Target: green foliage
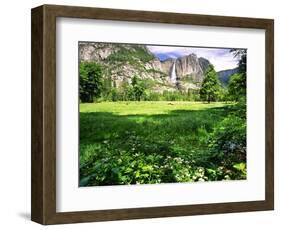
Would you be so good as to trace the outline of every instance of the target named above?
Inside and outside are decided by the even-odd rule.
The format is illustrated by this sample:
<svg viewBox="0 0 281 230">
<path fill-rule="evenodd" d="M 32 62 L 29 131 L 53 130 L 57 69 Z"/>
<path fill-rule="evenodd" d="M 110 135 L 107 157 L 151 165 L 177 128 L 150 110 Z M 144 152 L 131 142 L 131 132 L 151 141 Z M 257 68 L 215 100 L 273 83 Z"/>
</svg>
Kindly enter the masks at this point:
<svg viewBox="0 0 281 230">
<path fill-rule="evenodd" d="M 100 65 L 96 63 L 92 62 L 81 62 L 79 66 L 79 90 L 80 98 L 81 102 L 92 102 L 96 100 L 100 96 L 102 88 L 102 69 Z"/>
<path fill-rule="evenodd" d="M 218 162 L 222 165 L 229 170 L 235 170 L 232 174 L 235 178 L 240 179 L 246 179 L 246 142 L 247 138 L 246 133 L 246 107 L 245 100 L 241 99 L 237 104 L 233 106 L 226 117 L 222 121 L 217 123 L 214 127 L 214 131 L 209 135 L 208 141 L 210 149 L 210 153 L 213 155 L 213 159 Z"/>
<path fill-rule="evenodd" d="M 180 91 L 164 91 L 161 95 L 160 100 L 165 101 L 198 101 L 200 100 L 198 92 L 196 91 L 191 92 L 191 91 L 186 92 Z"/>
<path fill-rule="evenodd" d="M 239 58 L 239 63 L 238 65 L 239 69 L 239 73 L 246 73 L 247 61 L 247 50 L 245 49 L 238 49 L 234 48 L 229 51 L 235 56 L 233 57 Z"/>
<path fill-rule="evenodd" d="M 236 164 L 233 165 L 233 169 L 234 167 L 237 171 L 241 172 L 243 177 L 246 177 L 246 171 L 247 173 L 246 168 L 246 164 L 243 162 Z"/>
<path fill-rule="evenodd" d="M 205 77 L 202 83 L 202 85 L 200 91 L 200 97 L 203 101 L 207 101 L 209 103 L 212 101 L 216 101 L 218 100 L 221 88 L 216 71 L 214 70 L 214 66 L 210 64 L 207 69 L 205 73 Z"/>
<path fill-rule="evenodd" d="M 231 76 L 228 86 L 228 91 L 229 99 L 237 101 L 239 101 L 240 98 L 246 96 L 246 75 L 245 73 L 241 73 L 239 74 L 235 74 Z"/>
<path fill-rule="evenodd" d="M 128 84 L 124 84 L 118 88 L 114 88 L 114 87 L 107 91 L 102 93 L 102 98 L 98 101 L 155 101 L 200 101 L 200 96 L 197 90 L 185 92 L 183 91 L 171 91 L 155 92 L 151 90 L 149 85 L 152 84 L 148 81 L 143 81 L 137 80 L 137 84 L 132 85 Z M 224 100 L 219 98 L 218 100 L 222 101 Z"/>
<path fill-rule="evenodd" d="M 239 61 L 239 72 L 242 73 L 246 73 L 247 64 L 246 51 L 245 53 L 241 55 L 241 57 Z"/>
<path fill-rule="evenodd" d="M 103 92 L 102 96 L 99 101 L 137 101 L 146 100 L 146 89 L 148 82 L 139 80 L 137 76 L 132 77 L 132 84 L 126 83 L 126 82 L 122 84 L 119 88 L 113 87 L 110 88 Z"/>
<path fill-rule="evenodd" d="M 236 110 L 232 104 L 218 103 L 206 104 L 191 102 L 166 102 L 106 102 L 80 105 L 80 186 L 130 184 L 167 183 L 175 182 L 208 181 L 239 179 L 245 178 L 246 170 L 240 163 L 245 163 L 245 161 L 232 161 L 224 162 L 214 144 L 210 147 L 211 142 L 216 144 L 215 140 L 224 140 L 219 128 L 225 125 L 229 131 L 229 139 L 236 141 L 238 137 L 232 137 L 238 132 L 234 126 L 240 124 L 240 120 L 224 121 L 225 114 L 235 114 Z"/>
<path fill-rule="evenodd" d="M 239 63 L 238 65 L 239 69 L 239 73 L 231 76 L 228 86 L 228 96 L 230 100 L 240 101 L 241 99 L 246 97 L 246 77 L 247 57 L 247 53 L 245 49 L 231 49 L 230 53 L 231 52 L 232 52 L 234 56 L 239 58 Z"/>
<path fill-rule="evenodd" d="M 244 160 L 246 156 L 246 125 L 245 120 L 237 116 L 229 115 L 222 121 L 215 126 L 214 131 L 211 135 L 210 141 L 210 145 L 218 154 L 222 154 L 222 157 L 225 158 L 225 155 L 234 155 L 238 159 Z"/>
<path fill-rule="evenodd" d="M 228 94 L 228 90 L 225 88 L 221 87 L 219 91 L 218 92 L 218 101 L 232 101 L 230 100 L 229 99 Z"/>
<path fill-rule="evenodd" d="M 129 48 L 127 48 L 123 46 L 119 46 L 119 50 L 118 51 L 111 54 L 107 59 L 107 61 L 112 62 L 127 62 L 131 64 L 137 64 L 138 60 L 139 60 L 142 62 L 147 62 L 151 61 L 154 57 L 153 55 L 148 52 L 147 51 L 146 49 L 140 46 L 132 46 Z"/>
<path fill-rule="evenodd" d="M 132 79 L 133 94 L 133 98 L 131 99 L 135 100 L 140 101 L 142 98 L 145 92 L 145 86 L 143 82 L 144 81 L 139 80 L 136 75 Z"/>
</svg>

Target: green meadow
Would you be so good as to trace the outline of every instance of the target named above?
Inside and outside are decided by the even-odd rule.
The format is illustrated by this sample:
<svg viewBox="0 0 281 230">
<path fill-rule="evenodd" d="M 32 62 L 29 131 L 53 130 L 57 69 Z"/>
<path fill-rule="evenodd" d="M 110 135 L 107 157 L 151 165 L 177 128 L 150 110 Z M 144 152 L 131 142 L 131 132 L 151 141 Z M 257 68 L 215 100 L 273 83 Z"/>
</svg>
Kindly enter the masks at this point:
<svg viewBox="0 0 281 230">
<path fill-rule="evenodd" d="M 162 183 L 245 179 L 246 177 L 245 160 L 235 154 L 235 159 L 229 152 L 227 158 L 223 151 L 223 147 L 219 145 L 221 138 L 225 138 L 238 146 L 240 140 L 246 131 L 245 121 L 240 120 L 239 116 L 228 116 L 235 112 L 236 103 L 217 102 L 207 103 L 199 102 L 177 101 L 121 101 L 117 102 L 80 103 L 80 186 L 135 184 L 145 184 Z M 238 133 L 239 135 L 232 135 Z"/>
</svg>

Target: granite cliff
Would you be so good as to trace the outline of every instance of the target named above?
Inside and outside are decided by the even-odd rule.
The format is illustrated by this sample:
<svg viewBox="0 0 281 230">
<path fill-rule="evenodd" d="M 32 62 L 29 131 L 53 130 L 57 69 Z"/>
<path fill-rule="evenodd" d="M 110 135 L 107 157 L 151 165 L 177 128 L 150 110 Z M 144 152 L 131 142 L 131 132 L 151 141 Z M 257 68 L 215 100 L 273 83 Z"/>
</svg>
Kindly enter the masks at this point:
<svg viewBox="0 0 281 230">
<path fill-rule="evenodd" d="M 143 45 L 122 44 L 79 42 L 79 57 L 81 62 L 96 62 L 103 66 L 104 73 L 104 77 L 110 80 L 113 87 L 118 87 L 125 83 L 131 83 L 132 78 L 136 76 L 141 79 L 150 82 L 152 90 L 157 92 L 181 90 L 186 91 L 190 89 L 199 89 L 200 85 L 204 78 L 204 73 L 210 63 L 209 60 L 202 57 L 197 58 L 196 54 L 192 54 L 174 59 L 168 59 L 161 61 Z"/>
</svg>

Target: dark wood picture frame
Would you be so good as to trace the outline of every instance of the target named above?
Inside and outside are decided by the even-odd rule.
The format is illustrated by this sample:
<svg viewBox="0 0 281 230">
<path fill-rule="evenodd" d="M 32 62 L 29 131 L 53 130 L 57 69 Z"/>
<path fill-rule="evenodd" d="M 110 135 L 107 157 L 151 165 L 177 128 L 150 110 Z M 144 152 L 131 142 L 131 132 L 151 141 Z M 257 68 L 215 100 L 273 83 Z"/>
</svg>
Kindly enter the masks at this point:
<svg viewBox="0 0 281 230">
<path fill-rule="evenodd" d="M 31 171 L 32 175 L 31 198 L 31 220 L 43 224 L 56 224 L 82 222 L 132 219 L 207 214 L 253 211 L 274 209 L 274 71 L 274 21 L 270 19 L 232 17 L 201 15 L 156 12 L 136 11 L 81 7 L 45 5 L 32 9 L 32 125 L 32 166 Z M 266 49 L 265 54 L 266 102 L 266 120 L 265 179 L 265 201 L 257 201 L 191 205 L 137 208 L 110 210 L 69 212 L 56 212 L 56 21 L 56 17 L 64 17 L 127 21 L 140 22 L 180 24 L 227 27 L 265 29 L 265 45 Z"/>
</svg>

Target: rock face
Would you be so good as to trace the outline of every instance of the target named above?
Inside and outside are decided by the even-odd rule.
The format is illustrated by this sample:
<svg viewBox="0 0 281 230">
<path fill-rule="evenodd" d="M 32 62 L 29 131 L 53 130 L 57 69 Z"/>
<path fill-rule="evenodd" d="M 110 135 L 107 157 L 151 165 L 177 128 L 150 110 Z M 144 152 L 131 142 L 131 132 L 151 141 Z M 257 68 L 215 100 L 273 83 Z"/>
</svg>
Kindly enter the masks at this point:
<svg viewBox="0 0 281 230">
<path fill-rule="evenodd" d="M 197 79 L 198 77 L 203 75 L 203 72 L 199 64 L 199 61 L 196 55 L 194 54 L 190 54 L 190 55 L 178 58 L 176 62 L 176 68 L 177 74 L 180 79 L 184 77 L 190 75 L 194 75 Z"/>
<path fill-rule="evenodd" d="M 159 85 L 167 85 L 168 90 L 174 90 L 174 86 L 169 84 L 169 78 L 168 74 L 162 71 L 162 64 L 159 59 L 154 56 L 145 46 L 141 45 L 117 44 L 97 43 L 93 43 L 87 42 L 85 43 L 79 43 L 79 49 L 80 61 L 85 62 L 94 62 L 98 63 L 103 66 L 104 74 L 104 78 L 108 79 L 112 83 L 112 87 L 113 86 L 118 88 L 124 84 L 131 83 L 134 76 L 144 80 L 149 80 L 150 82 L 154 82 L 155 90 L 159 89 Z"/>
<path fill-rule="evenodd" d="M 179 81 L 184 80 L 191 82 L 198 83 L 202 82 L 202 81 L 204 77 L 204 73 L 209 65 L 211 63 L 206 59 L 201 57 L 199 58 L 194 54 L 189 54 L 191 55 L 181 57 L 176 59 L 168 59 L 164 61 L 161 62 L 161 70 L 170 76 L 171 74 L 172 68 L 174 61 L 176 64 L 176 73 Z"/>
<path fill-rule="evenodd" d="M 197 60 L 199 60 L 199 64 L 201 68 L 203 71 L 204 74 L 205 72 L 210 64 L 211 64 L 208 59 L 206 59 L 202 57 L 201 57 Z"/>
<path fill-rule="evenodd" d="M 117 50 L 116 46 L 112 44 L 96 43 L 80 42 L 82 43 L 79 43 L 79 52 L 80 60 L 85 61 L 100 61 L 104 60 L 111 54 Z"/>
<path fill-rule="evenodd" d="M 192 54 L 174 59 L 168 59 L 164 61 L 161 61 L 155 56 L 143 45 L 119 44 L 103 43 L 81 42 L 79 45 L 79 53 L 80 61 L 85 62 L 97 62 L 103 66 L 105 78 L 111 80 L 113 87 L 119 87 L 126 83 L 130 84 L 133 77 L 137 75 L 140 79 L 147 80 L 153 83 L 153 90 L 159 92 L 181 90 L 187 91 L 189 89 L 198 89 L 204 77 L 204 73 L 210 63 L 207 59 L 201 57 L 199 58 L 194 54 Z M 175 62 L 176 82 L 171 79 L 173 66 Z"/>
<path fill-rule="evenodd" d="M 161 70 L 166 73 L 166 74 L 170 76 L 172 70 L 172 66 L 175 60 L 175 59 L 168 58 L 170 59 L 166 59 L 166 60 L 161 62 Z"/>
<path fill-rule="evenodd" d="M 210 64 L 208 60 L 206 59 L 198 59 L 196 55 L 194 54 L 189 54 L 191 55 L 181 57 L 176 60 L 176 69 L 177 75 L 180 80 L 187 80 L 192 81 L 196 83 L 201 83 L 204 77 L 204 71 L 206 68 L 206 66 Z"/>
<path fill-rule="evenodd" d="M 152 65 L 150 66 L 156 70 L 161 71 L 163 71 L 164 73 L 162 64 L 159 59 L 155 58 L 156 59 L 151 60 L 149 64 Z"/>
</svg>

